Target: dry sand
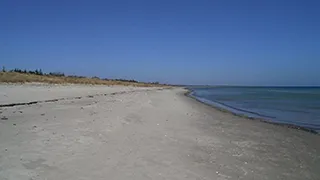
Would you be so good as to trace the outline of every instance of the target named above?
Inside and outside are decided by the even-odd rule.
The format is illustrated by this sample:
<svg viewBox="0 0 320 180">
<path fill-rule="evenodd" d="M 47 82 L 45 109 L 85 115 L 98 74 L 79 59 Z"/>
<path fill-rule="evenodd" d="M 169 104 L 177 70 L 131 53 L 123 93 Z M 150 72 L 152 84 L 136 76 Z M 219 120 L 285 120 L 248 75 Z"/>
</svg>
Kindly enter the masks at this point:
<svg viewBox="0 0 320 180">
<path fill-rule="evenodd" d="M 109 86 L 95 85 L 91 86 L 87 85 L 56 85 L 52 84 L 32 83 L 29 84 L 9 84 L 11 85 L 0 84 L 0 104 L 27 103 L 25 102 L 43 101 L 57 99 L 68 98 L 81 97 L 91 95 L 97 95 L 106 93 L 108 94 L 118 92 L 126 92 L 136 90 L 153 89 L 151 88 L 123 86 Z"/>
<path fill-rule="evenodd" d="M 55 180 L 59 179 L 68 180 L 98 180 L 113 179 L 118 180 L 131 179 L 135 180 L 152 179 L 168 179 L 172 180 L 187 179 L 221 180 L 226 179 L 256 179 L 260 180 L 267 179 L 273 180 L 280 179 L 320 179 L 320 136 L 297 130 L 246 119 L 218 111 L 183 95 L 187 91 L 181 88 L 167 89 L 122 87 L 86 86 L 38 86 L 23 85 L 19 86 L 0 86 L 0 103 L 5 104 L 60 99 L 54 102 L 42 102 L 35 104 L 0 108 L 0 180 Z"/>
</svg>

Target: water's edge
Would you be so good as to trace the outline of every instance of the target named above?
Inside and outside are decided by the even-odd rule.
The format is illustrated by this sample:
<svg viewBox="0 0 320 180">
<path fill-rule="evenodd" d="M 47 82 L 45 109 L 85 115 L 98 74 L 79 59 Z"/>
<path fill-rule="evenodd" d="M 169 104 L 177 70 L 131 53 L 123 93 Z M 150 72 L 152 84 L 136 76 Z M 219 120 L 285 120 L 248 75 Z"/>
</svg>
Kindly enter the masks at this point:
<svg viewBox="0 0 320 180">
<path fill-rule="evenodd" d="M 222 106 L 216 106 L 192 95 L 192 93 L 195 91 L 187 88 L 185 88 L 187 91 L 184 95 L 189 98 L 193 99 L 199 102 L 208 106 L 224 113 L 227 113 L 235 116 L 244 118 L 252 120 L 256 120 L 261 122 L 284 127 L 289 128 L 300 130 L 314 134 L 320 135 L 320 132 L 304 127 L 292 124 L 285 123 L 273 122 L 269 120 L 257 117 L 251 117 L 243 114 L 237 113 L 233 111 Z"/>
</svg>

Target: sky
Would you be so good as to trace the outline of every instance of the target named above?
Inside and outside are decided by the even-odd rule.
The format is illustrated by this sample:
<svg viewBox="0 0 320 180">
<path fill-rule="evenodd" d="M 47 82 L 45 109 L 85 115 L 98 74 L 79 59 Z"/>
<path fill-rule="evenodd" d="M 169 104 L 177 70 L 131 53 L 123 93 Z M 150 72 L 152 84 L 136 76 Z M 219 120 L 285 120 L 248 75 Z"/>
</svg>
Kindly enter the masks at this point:
<svg viewBox="0 0 320 180">
<path fill-rule="evenodd" d="M 78 0 L 57 0 L 53 1 L 33 0 L 0 0 L 0 66 L 4 66 L 8 69 L 12 68 L 31 69 L 41 68 L 44 72 L 57 71 L 72 75 L 98 76 L 105 78 L 118 78 L 135 79 L 141 81 L 158 81 L 162 83 L 185 84 L 232 85 L 320 85 L 320 1 L 300 0 L 263 0 L 259 1 L 255 0 L 169 0 L 154 1 L 150 0 L 129 0 L 105 1 L 90 0 L 86 1 Z"/>
</svg>

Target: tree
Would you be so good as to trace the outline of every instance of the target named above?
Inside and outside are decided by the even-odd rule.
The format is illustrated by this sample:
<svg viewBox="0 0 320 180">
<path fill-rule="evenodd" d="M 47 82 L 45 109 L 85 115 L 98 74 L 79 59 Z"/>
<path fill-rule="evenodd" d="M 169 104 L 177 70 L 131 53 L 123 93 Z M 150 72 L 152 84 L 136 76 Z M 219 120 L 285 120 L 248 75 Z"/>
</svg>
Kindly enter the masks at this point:
<svg viewBox="0 0 320 180">
<path fill-rule="evenodd" d="M 2 72 L 6 72 L 5 66 L 2 67 Z"/>
<path fill-rule="evenodd" d="M 10 71 L 13 72 L 21 73 L 24 72 L 20 69 L 16 68 L 13 70 Z"/>
</svg>

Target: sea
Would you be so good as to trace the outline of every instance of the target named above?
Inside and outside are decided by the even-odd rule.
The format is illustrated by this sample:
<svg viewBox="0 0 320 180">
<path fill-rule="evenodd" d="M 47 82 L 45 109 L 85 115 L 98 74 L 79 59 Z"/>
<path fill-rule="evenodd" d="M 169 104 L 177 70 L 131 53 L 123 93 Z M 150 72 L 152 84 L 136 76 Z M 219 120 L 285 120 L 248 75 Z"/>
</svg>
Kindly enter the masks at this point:
<svg viewBox="0 0 320 180">
<path fill-rule="evenodd" d="M 235 87 L 223 86 L 219 87 L 197 86 L 187 87 L 192 91 L 190 95 L 202 102 L 227 110 L 239 115 L 243 115 L 249 117 L 261 119 L 275 123 L 292 125 L 318 133 L 320 133 L 320 87 Z"/>
</svg>

